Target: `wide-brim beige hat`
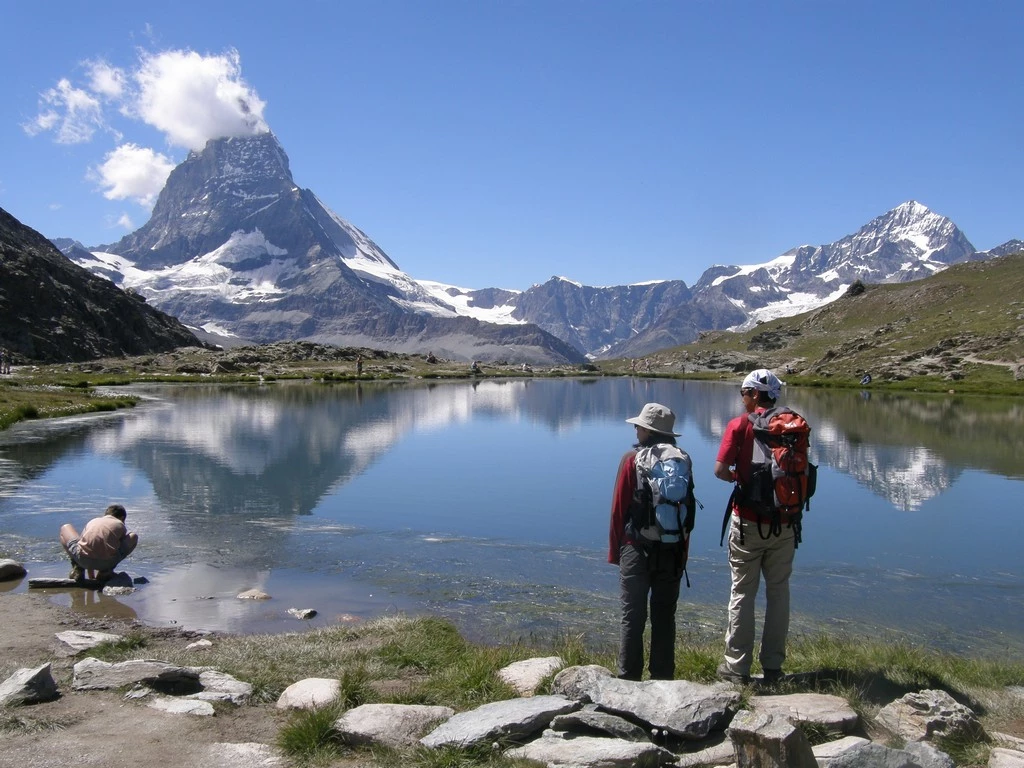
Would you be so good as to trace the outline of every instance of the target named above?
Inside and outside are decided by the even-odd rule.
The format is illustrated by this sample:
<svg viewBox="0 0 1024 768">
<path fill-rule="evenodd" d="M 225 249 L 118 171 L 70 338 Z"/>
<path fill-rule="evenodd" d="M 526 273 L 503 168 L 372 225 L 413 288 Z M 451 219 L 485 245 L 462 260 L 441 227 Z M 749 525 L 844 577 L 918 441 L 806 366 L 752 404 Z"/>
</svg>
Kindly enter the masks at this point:
<svg viewBox="0 0 1024 768">
<path fill-rule="evenodd" d="M 639 426 L 654 432 L 674 436 L 680 436 L 680 433 L 674 433 L 675 414 L 667 407 L 657 403 L 646 403 L 638 416 L 626 420 L 626 422 Z"/>
</svg>

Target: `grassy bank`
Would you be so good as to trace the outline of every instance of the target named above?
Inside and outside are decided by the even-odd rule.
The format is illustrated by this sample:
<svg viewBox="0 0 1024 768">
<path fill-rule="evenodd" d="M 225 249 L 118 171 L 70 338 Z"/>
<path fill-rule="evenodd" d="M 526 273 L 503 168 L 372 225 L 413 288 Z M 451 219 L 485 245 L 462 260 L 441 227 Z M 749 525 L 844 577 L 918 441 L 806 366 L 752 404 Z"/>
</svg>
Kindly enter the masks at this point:
<svg viewBox="0 0 1024 768">
<path fill-rule="evenodd" d="M 0 381 L 0 429 L 5 429 L 15 423 L 25 420 L 61 417 L 85 413 L 111 411 L 134 406 L 139 398 L 127 395 L 117 396 L 98 391 L 88 383 L 75 383 L 70 386 L 51 384 L 26 384 L 10 380 Z"/>
<path fill-rule="evenodd" d="M 461 710 L 517 695 L 497 677 L 497 671 L 513 661 L 539 656 L 559 655 L 568 665 L 598 664 L 614 670 L 615 648 L 591 646 L 583 636 L 565 636 L 543 646 L 523 642 L 494 646 L 467 642 L 450 623 L 436 618 L 387 617 L 353 627 L 337 627 L 290 634 L 216 637 L 212 648 L 203 652 L 202 662 L 254 684 L 254 706 L 271 704 L 289 684 L 310 676 L 341 680 L 341 697 L 333 707 L 290 715 L 280 729 L 279 746 L 301 763 L 320 766 L 351 759 L 380 766 L 498 766 L 514 764 L 491 750 L 357 750 L 340 743 L 331 726 L 345 709 L 369 702 L 446 705 Z M 1017 660 L 967 659 L 900 643 L 819 635 L 793 639 L 785 669 L 791 677 L 770 689 L 770 693 L 820 692 L 843 696 L 868 724 L 881 707 L 905 693 L 928 688 L 945 690 L 977 713 L 987 731 L 1018 732 L 1024 727 L 1024 701 L 1007 693 L 1006 686 L 1024 684 L 1024 662 Z M 676 678 L 713 683 L 721 652 L 720 642 L 692 643 L 682 637 L 677 645 Z M 152 657 L 154 650 L 141 632 L 117 644 L 102 646 L 94 652 L 109 661 Z M 982 743 L 959 744 L 941 744 L 962 765 L 985 765 L 990 745 Z M 181 650 L 160 657 L 179 664 L 196 664 L 196 652 Z M 829 740 L 834 734 L 811 733 L 812 742 Z M 750 686 L 744 695 L 766 692 Z"/>
</svg>

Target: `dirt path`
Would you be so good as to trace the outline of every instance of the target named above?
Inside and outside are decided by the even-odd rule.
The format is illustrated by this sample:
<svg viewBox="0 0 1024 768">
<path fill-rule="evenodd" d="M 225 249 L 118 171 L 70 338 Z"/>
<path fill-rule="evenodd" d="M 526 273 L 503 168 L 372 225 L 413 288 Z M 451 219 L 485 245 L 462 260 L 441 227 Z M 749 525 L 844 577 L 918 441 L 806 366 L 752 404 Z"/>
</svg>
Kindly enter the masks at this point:
<svg viewBox="0 0 1024 768">
<path fill-rule="evenodd" d="M 125 700 L 122 694 L 110 691 L 75 692 L 71 687 L 72 667 L 79 657 L 55 638 L 55 633 L 76 629 L 124 634 L 131 630 L 151 633 L 152 658 L 160 658 L 161 648 L 182 647 L 194 639 L 185 635 L 153 630 L 117 620 L 82 618 L 68 609 L 51 604 L 43 593 L 16 593 L 0 591 L 0 682 L 21 667 L 35 667 L 49 661 L 61 695 L 56 701 L 0 711 L 0 768 L 187 768 L 191 767 L 289 765 L 285 762 L 255 758 L 243 748 L 224 745 L 259 743 L 272 746 L 284 717 L 272 705 L 218 708 L 215 717 L 170 714 L 150 708 L 144 702 Z"/>
</svg>

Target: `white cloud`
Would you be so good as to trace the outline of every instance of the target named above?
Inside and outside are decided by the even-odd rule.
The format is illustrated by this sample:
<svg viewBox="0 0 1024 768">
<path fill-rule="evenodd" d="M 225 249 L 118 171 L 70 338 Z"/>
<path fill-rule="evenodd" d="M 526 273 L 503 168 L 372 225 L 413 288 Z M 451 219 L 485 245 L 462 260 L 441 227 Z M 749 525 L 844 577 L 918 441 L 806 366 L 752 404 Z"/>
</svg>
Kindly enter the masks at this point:
<svg viewBox="0 0 1024 768">
<path fill-rule="evenodd" d="M 126 213 L 122 213 L 122 214 L 117 220 L 117 225 L 127 231 L 132 231 L 134 228 L 134 224 L 130 216 Z"/>
<path fill-rule="evenodd" d="M 112 200 L 130 199 L 146 207 L 152 206 L 175 164 L 167 157 L 150 149 L 130 143 L 120 146 L 106 155 L 103 162 L 90 172 L 90 177 L 99 181 L 105 197 Z"/>
<path fill-rule="evenodd" d="M 269 130 L 262 116 L 265 104 L 251 87 L 242 80 L 239 54 L 235 50 L 222 55 L 203 56 L 192 51 L 172 50 L 154 54 L 143 54 L 140 70 L 133 75 L 140 90 L 132 111 L 145 122 L 163 132 L 170 144 L 200 151 L 209 139 L 228 136 L 252 135 Z"/>
<path fill-rule="evenodd" d="M 55 130 L 55 141 L 62 144 L 75 144 L 89 142 L 98 128 L 106 127 L 100 100 L 85 90 L 74 87 L 68 79 L 64 78 L 59 81 L 55 87 L 48 90 L 40 96 L 41 111 L 37 117 L 22 126 L 27 133 L 33 136 L 44 131 Z"/>
<path fill-rule="evenodd" d="M 240 55 L 234 49 L 218 55 L 202 55 L 189 50 L 167 50 L 155 53 L 141 51 L 136 68 L 123 70 L 99 58 L 82 63 L 87 83 L 79 88 L 66 77 L 40 96 L 38 115 L 21 126 L 31 136 L 50 132 L 58 144 L 84 143 L 92 140 L 99 129 L 118 142 L 122 142 L 122 133 L 113 126 L 111 118 L 145 123 L 163 133 L 168 145 L 200 151 L 211 138 L 260 134 L 269 130 L 263 116 L 265 103 L 241 77 Z M 175 163 L 164 154 L 128 141 L 107 154 L 101 163 L 88 170 L 88 177 L 97 181 L 108 200 L 129 199 L 151 208 Z"/>
<path fill-rule="evenodd" d="M 93 92 L 106 98 L 112 100 L 120 99 L 124 94 L 126 89 L 126 75 L 120 68 L 114 67 L 102 60 L 86 62 L 90 77 L 90 87 Z"/>
</svg>

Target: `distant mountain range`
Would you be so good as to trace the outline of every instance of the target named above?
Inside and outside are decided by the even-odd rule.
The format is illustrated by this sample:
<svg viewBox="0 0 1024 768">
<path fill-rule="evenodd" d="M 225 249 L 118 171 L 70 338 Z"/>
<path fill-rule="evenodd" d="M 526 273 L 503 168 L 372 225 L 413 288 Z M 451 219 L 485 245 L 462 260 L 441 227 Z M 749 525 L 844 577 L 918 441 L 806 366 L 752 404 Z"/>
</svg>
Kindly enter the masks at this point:
<svg viewBox="0 0 1024 768">
<path fill-rule="evenodd" d="M 147 224 L 113 244 L 86 248 L 68 239 L 53 241 L 73 262 L 147 298 L 150 303 L 198 330 L 199 336 L 223 345 L 298 340 L 434 354 L 458 360 L 472 359 L 538 363 L 578 363 L 590 359 L 643 355 L 695 340 L 702 331 L 749 327 L 759 320 L 790 315 L 819 306 L 841 295 L 852 282 L 881 283 L 913 281 L 954 264 L 1019 251 L 1024 244 L 1014 240 L 988 252 L 978 252 L 952 221 L 911 200 L 831 244 L 797 247 L 767 262 L 744 266 L 711 266 L 692 288 L 680 279 L 613 287 L 586 286 L 558 276 L 524 291 L 467 289 L 410 277 L 364 233 L 332 212 L 311 191 L 298 188 L 291 176 L 286 153 L 272 133 L 249 137 L 215 139 L 172 171 Z"/>
</svg>

